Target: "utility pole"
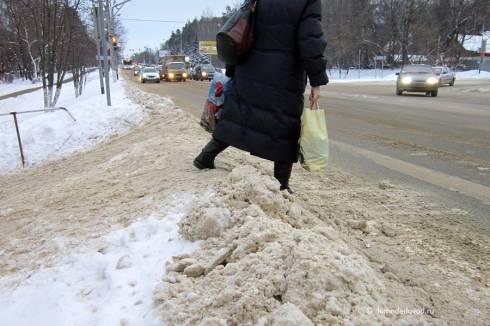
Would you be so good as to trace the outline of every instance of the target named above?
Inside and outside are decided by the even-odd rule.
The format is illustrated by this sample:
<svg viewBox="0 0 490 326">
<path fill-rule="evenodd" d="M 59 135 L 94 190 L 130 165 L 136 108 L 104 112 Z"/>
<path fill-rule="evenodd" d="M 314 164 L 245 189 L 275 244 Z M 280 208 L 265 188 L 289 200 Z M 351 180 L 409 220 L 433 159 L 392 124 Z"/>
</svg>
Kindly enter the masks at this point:
<svg viewBox="0 0 490 326">
<path fill-rule="evenodd" d="M 106 0 L 106 9 L 107 21 L 107 25 L 108 35 L 111 39 L 114 33 L 113 18 L 113 9 L 109 0 Z M 112 72 L 113 82 L 116 82 L 117 66 L 117 64 L 115 56 L 115 50 L 114 46 L 111 46 L 110 49 L 111 64 Z"/>
<path fill-rule="evenodd" d="M 359 81 L 361 78 L 361 50 L 359 47 L 358 58 L 358 71 Z"/>
<path fill-rule="evenodd" d="M 98 0 L 99 14 L 98 16 L 99 30 L 101 32 L 102 38 L 101 37 L 102 49 L 103 60 L 105 83 L 106 87 L 107 105 L 111 106 L 110 84 L 109 79 L 109 66 L 108 57 L 107 50 L 108 52 L 107 46 L 108 42 L 107 39 L 107 35 L 105 31 L 104 24 L 104 10 L 102 0 Z"/>
<path fill-rule="evenodd" d="M 485 28 L 483 25 L 481 35 L 482 36 L 482 40 L 480 52 L 480 59 L 479 70 L 479 74 L 481 74 L 482 67 L 484 63 L 484 59 L 486 54 L 487 40 L 488 38 L 485 32 Z"/>
<path fill-rule="evenodd" d="M 97 57 L 100 83 L 101 93 L 103 95 L 105 94 L 103 76 L 103 70 L 101 58 L 101 40 L 102 42 L 101 33 L 99 29 L 98 10 L 98 9 L 95 5 L 95 3 L 93 3 L 93 16 L 95 29 L 96 37 L 97 43 L 96 41 L 97 49 Z"/>
</svg>

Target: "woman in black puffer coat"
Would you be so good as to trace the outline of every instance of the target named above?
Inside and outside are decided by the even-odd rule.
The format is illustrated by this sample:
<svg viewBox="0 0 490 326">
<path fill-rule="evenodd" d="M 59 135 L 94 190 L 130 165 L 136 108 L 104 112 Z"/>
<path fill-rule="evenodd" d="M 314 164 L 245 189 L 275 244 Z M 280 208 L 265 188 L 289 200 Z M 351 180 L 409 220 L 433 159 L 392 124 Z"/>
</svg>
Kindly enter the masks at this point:
<svg viewBox="0 0 490 326">
<path fill-rule="evenodd" d="M 320 0 L 258 0 L 253 45 L 245 60 L 233 69 L 233 78 L 231 90 L 225 99 L 225 104 L 211 141 L 204 148 L 199 156 L 195 159 L 194 164 L 199 169 L 214 168 L 214 158 L 230 145 L 248 152 L 256 156 L 275 162 L 274 174 L 280 183 L 282 190 L 289 190 L 289 181 L 293 163 L 298 162 L 298 144 L 301 128 L 301 117 L 304 105 L 304 95 L 307 76 L 311 84 L 310 104 L 312 105 L 319 100 L 320 86 L 328 84 L 324 54 L 326 45 L 321 24 L 322 9 Z"/>
</svg>

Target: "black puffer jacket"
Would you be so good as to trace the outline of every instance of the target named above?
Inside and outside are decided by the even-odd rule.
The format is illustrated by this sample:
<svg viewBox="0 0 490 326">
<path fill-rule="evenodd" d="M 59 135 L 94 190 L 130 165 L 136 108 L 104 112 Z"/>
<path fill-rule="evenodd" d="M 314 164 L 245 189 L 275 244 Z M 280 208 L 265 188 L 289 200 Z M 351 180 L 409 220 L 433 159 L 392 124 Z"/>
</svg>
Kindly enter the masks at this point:
<svg viewBox="0 0 490 326">
<path fill-rule="evenodd" d="M 298 162 L 298 143 L 300 132 L 306 82 L 307 75 L 312 86 L 327 85 L 326 62 L 323 55 L 326 46 L 321 25 L 321 0 L 259 0 L 256 16 L 255 39 L 253 47 L 244 62 L 236 67 L 234 74 L 233 85 L 225 100 L 225 105 L 214 134 L 215 138 L 233 146 L 265 159 L 281 162 Z"/>
</svg>

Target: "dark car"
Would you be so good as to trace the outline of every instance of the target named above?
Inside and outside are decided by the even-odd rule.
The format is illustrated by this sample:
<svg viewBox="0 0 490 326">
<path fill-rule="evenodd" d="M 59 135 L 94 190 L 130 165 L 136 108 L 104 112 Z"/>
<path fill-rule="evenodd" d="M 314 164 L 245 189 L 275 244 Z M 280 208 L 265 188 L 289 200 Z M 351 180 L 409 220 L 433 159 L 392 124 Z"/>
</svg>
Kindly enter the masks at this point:
<svg viewBox="0 0 490 326">
<path fill-rule="evenodd" d="M 194 80 L 201 80 L 199 81 L 208 80 L 212 80 L 216 71 L 215 67 L 213 65 L 209 64 L 201 64 L 203 65 L 199 65 L 194 68 L 193 77 Z"/>
<path fill-rule="evenodd" d="M 400 96 L 406 91 L 409 92 L 422 92 L 435 98 L 438 94 L 439 84 L 439 79 L 432 67 L 429 65 L 407 65 L 402 68 L 401 73 L 397 73 L 398 77 L 396 87 L 396 94 Z"/>
</svg>

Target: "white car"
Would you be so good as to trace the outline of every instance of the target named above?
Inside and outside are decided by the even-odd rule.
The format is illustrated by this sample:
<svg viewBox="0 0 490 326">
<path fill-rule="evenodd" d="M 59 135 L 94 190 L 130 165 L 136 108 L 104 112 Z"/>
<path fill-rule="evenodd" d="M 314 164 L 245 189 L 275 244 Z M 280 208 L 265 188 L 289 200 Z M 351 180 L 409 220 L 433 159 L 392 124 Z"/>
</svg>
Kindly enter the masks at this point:
<svg viewBox="0 0 490 326">
<path fill-rule="evenodd" d="M 454 86 L 454 85 L 456 78 L 455 72 L 451 69 L 447 67 L 441 67 L 433 67 L 433 69 L 438 77 L 439 79 L 439 86 L 445 85 Z"/>
<path fill-rule="evenodd" d="M 151 67 L 146 67 L 145 69 L 144 67 L 140 73 L 140 82 L 142 83 L 149 82 L 154 81 L 152 82 L 160 83 L 160 73 L 155 68 Z"/>
</svg>

